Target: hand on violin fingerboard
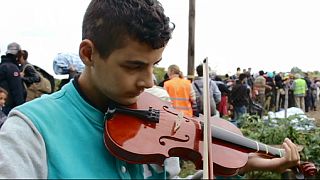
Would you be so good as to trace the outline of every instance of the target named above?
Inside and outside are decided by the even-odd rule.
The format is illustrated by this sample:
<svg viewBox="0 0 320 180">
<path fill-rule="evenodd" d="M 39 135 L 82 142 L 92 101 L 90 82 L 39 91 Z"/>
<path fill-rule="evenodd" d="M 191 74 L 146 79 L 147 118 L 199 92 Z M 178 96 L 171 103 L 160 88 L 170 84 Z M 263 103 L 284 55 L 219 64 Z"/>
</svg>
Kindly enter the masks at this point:
<svg viewBox="0 0 320 180">
<path fill-rule="evenodd" d="M 284 172 L 287 169 L 289 169 L 295 166 L 299 165 L 300 161 L 300 157 L 299 153 L 298 148 L 290 139 L 286 138 L 283 143 L 283 145 L 282 145 L 285 150 L 285 155 L 282 157 L 273 159 L 273 160 L 275 164 L 274 170 L 280 173 Z"/>
<path fill-rule="evenodd" d="M 259 170 L 266 171 L 272 171 L 281 173 L 285 171 L 285 170 L 295 166 L 299 165 L 300 159 L 300 157 L 297 146 L 293 143 L 290 139 L 286 138 L 283 143 L 283 147 L 285 150 L 285 155 L 279 158 L 266 159 L 268 158 L 264 157 L 263 157 L 256 153 L 251 153 L 249 154 L 249 158 L 247 163 L 244 167 L 240 169 L 239 173 L 243 173 L 251 171 Z"/>
</svg>

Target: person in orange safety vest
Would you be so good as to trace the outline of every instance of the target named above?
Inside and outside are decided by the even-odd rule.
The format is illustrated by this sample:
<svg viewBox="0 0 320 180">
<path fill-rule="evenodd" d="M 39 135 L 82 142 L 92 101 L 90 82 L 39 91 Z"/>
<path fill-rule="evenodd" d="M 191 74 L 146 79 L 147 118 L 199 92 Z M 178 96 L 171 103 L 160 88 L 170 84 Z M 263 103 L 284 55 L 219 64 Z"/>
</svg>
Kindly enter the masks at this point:
<svg viewBox="0 0 320 180">
<path fill-rule="evenodd" d="M 186 79 L 183 78 L 182 73 L 177 65 L 172 65 L 168 67 L 168 71 L 167 73 L 168 75 L 170 80 L 169 80 L 164 83 L 164 87 L 167 91 L 170 97 L 172 104 L 174 108 L 180 111 L 185 115 L 192 117 L 193 116 L 193 112 L 192 105 L 196 103 L 196 99 L 195 92 L 190 81 Z"/>
</svg>

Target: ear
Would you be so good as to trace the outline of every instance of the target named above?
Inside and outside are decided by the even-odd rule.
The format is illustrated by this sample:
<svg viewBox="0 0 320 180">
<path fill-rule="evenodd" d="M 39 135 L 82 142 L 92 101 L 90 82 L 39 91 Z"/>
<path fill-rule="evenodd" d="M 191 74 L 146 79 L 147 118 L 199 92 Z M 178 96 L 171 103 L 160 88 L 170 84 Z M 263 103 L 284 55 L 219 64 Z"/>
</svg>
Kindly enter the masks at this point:
<svg viewBox="0 0 320 180">
<path fill-rule="evenodd" d="M 93 64 L 93 60 L 92 60 L 94 47 L 93 43 L 90 40 L 86 39 L 84 40 L 80 43 L 79 49 L 79 53 L 80 57 L 81 58 L 83 63 L 88 66 L 92 66 Z"/>
</svg>

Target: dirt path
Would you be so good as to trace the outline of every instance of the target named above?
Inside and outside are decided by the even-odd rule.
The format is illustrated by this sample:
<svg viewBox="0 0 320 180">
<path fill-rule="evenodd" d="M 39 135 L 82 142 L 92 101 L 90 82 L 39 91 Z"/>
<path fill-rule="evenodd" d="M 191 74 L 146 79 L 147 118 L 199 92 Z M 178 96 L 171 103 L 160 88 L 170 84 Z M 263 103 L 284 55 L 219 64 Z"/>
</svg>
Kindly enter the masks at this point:
<svg viewBox="0 0 320 180">
<path fill-rule="evenodd" d="M 316 122 L 316 124 L 319 128 L 320 126 L 320 101 L 318 101 L 317 104 L 317 109 L 316 111 L 312 110 L 310 110 L 307 114 L 306 112 L 307 117 L 315 118 Z"/>
</svg>

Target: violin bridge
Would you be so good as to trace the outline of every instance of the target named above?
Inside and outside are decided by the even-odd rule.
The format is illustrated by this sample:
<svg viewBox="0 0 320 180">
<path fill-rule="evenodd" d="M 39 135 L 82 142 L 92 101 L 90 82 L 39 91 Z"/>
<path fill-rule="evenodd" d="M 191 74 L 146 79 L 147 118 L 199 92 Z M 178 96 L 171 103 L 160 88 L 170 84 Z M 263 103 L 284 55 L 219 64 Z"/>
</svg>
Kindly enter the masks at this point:
<svg viewBox="0 0 320 180">
<path fill-rule="evenodd" d="M 175 134 L 180 127 L 183 117 L 184 117 L 182 112 L 180 112 L 177 114 L 177 118 L 176 118 L 174 127 L 173 131 Z"/>
</svg>

